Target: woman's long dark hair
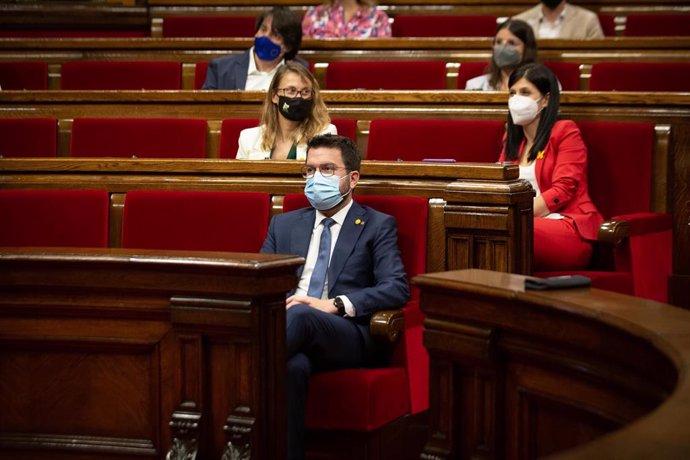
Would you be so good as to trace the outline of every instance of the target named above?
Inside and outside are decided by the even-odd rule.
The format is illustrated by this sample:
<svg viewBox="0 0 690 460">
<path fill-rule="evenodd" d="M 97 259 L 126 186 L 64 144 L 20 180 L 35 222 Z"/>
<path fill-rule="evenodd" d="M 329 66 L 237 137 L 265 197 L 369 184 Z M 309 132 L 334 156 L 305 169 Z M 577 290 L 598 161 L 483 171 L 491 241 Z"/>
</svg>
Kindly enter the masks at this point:
<svg viewBox="0 0 690 460">
<path fill-rule="evenodd" d="M 532 63 L 521 66 L 512 73 L 509 79 L 509 88 L 521 79 L 524 78 L 535 86 L 543 96 L 548 95 L 548 104 L 542 111 L 534 142 L 528 157 L 529 161 L 533 161 L 539 152 L 544 149 L 550 137 L 552 128 L 557 120 L 560 101 L 560 92 L 558 82 L 552 71 L 544 65 Z M 513 123 L 512 117 L 509 112 L 507 123 L 506 150 L 506 157 L 509 161 L 518 159 L 520 154 L 520 145 L 524 137 L 523 127 Z"/>
<path fill-rule="evenodd" d="M 522 60 L 520 65 L 536 62 L 538 52 L 536 39 L 532 27 L 524 21 L 516 19 L 508 19 L 497 26 L 492 44 L 495 45 L 495 37 L 501 29 L 506 29 L 514 35 L 524 43 L 524 50 Z M 492 58 L 490 62 L 486 73 L 489 74 L 489 82 L 492 88 L 497 88 L 501 80 L 501 69 L 496 65 L 492 54 Z"/>
</svg>

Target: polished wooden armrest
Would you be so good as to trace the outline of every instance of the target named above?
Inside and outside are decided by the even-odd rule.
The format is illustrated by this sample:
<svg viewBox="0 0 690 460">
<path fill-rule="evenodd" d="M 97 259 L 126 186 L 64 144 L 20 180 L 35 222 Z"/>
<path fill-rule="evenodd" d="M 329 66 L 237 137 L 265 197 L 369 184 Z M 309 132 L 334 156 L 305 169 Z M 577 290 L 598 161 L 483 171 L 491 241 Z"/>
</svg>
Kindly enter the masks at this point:
<svg viewBox="0 0 690 460">
<path fill-rule="evenodd" d="M 404 327 L 404 315 L 402 309 L 398 309 L 394 310 L 387 310 L 376 312 L 372 317 L 370 321 L 370 333 L 375 340 L 391 343 L 396 342 Z"/>
<path fill-rule="evenodd" d="M 606 221 L 601 224 L 599 228 L 597 241 L 604 242 L 616 245 L 622 244 L 624 240 L 630 236 L 630 227 L 628 221 Z"/>
</svg>

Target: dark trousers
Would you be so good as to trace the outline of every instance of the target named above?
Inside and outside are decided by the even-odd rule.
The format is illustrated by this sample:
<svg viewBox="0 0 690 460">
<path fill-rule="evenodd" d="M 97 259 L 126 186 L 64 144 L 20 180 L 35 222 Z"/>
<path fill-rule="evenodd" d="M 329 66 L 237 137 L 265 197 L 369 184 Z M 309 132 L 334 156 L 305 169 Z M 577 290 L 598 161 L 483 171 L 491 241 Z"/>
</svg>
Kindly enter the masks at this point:
<svg viewBox="0 0 690 460">
<path fill-rule="evenodd" d="M 326 313 L 306 305 L 296 305 L 287 310 L 286 316 L 287 330 L 287 362 L 288 456 L 288 460 L 300 460 L 304 458 L 305 410 L 309 379 L 312 373 L 329 370 L 361 367 L 365 365 L 366 349 L 361 330 L 352 320 Z"/>
</svg>

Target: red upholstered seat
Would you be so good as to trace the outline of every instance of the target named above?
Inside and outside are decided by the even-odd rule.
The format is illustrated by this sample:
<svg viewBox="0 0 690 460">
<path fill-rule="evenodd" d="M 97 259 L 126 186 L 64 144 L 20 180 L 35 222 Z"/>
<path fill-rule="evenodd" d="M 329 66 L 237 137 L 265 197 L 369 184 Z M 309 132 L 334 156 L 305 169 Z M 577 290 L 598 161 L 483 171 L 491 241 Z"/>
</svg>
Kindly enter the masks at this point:
<svg viewBox="0 0 690 460">
<path fill-rule="evenodd" d="M 466 86 L 467 81 L 471 79 L 482 75 L 486 73 L 488 69 L 488 62 L 461 62 L 458 72 L 457 85 L 457 89 L 464 90 Z"/>
<path fill-rule="evenodd" d="M 0 85 L 3 90 L 44 90 L 48 89 L 48 67 L 46 62 L 20 61 L 17 62 L 10 61 L 6 62 L 0 62 Z"/>
<path fill-rule="evenodd" d="M 168 16 L 163 18 L 162 31 L 162 37 L 253 37 L 256 29 L 256 20 L 254 16 Z"/>
<path fill-rule="evenodd" d="M 181 66 L 179 62 L 139 61 L 69 61 L 62 64 L 61 77 L 61 88 L 65 90 L 176 90 L 181 89 Z"/>
<path fill-rule="evenodd" d="M 652 91 L 685 92 L 690 91 L 690 63 L 686 62 L 599 62 L 592 65 L 590 84 L 590 91 Z"/>
<path fill-rule="evenodd" d="M 0 246 L 90 247 L 108 247 L 109 192 L 102 190 L 0 190 Z"/>
<path fill-rule="evenodd" d="M 588 150 L 588 179 L 590 196 L 597 207 L 607 221 L 624 222 L 629 228 L 629 237 L 625 239 L 615 248 L 600 243 L 596 244 L 591 264 L 587 271 L 579 272 L 593 278 L 593 286 L 661 301 L 667 301 L 667 278 L 671 271 L 671 215 L 651 212 L 652 160 L 655 142 L 655 129 L 652 123 L 577 122 Z M 536 276 L 559 276 L 566 272 L 540 272 Z"/>
<path fill-rule="evenodd" d="M 542 63 L 553 72 L 561 85 L 562 90 L 567 91 L 577 91 L 580 87 L 580 64 L 572 62 L 550 61 L 546 61 Z"/>
<path fill-rule="evenodd" d="M 270 197 L 268 193 L 259 192 L 171 191 L 150 191 L 140 190 L 128 192 L 125 199 L 122 230 L 122 247 L 133 248 L 175 250 L 192 250 L 246 252 L 258 252 L 265 238 L 268 226 L 270 206 Z"/>
<path fill-rule="evenodd" d="M 195 70 L 194 89 L 202 89 L 204 83 L 206 79 L 208 67 L 208 62 L 199 62 L 195 64 Z"/>
<path fill-rule="evenodd" d="M 149 37 L 149 30 L 132 30 L 74 29 L 67 30 L 43 29 L 22 29 L 20 30 L 0 30 L 0 37 L 25 38 L 107 38 L 111 37 L 116 38 L 120 38 Z"/>
<path fill-rule="evenodd" d="M 77 118 L 73 120 L 71 140 L 71 156 L 76 157 L 117 157 L 158 158 L 205 158 L 206 152 L 207 121 L 202 119 L 157 118 Z"/>
<path fill-rule="evenodd" d="M 428 357 L 422 342 L 422 314 L 418 307 L 418 290 L 413 285 L 411 299 L 403 310 L 405 319 L 404 332 L 396 344 L 388 367 L 371 369 L 349 369 L 318 374 L 311 377 L 307 405 L 307 427 L 310 431 L 321 433 L 326 430 L 369 433 L 373 436 L 386 425 L 403 417 L 422 412 L 428 408 Z M 409 279 L 426 271 L 427 217 L 428 204 L 425 198 L 388 196 L 357 196 L 354 201 L 395 217 L 398 225 L 398 242 Z M 310 205 L 303 194 L 290 194 L 285 196 L 283 207 L 284 212 Z"/>
<path fill-rule="evenodd" d="M 445 62 L 441 61 L 337 61 L 329 63 L 325 77 L 325 89 L 332 90 L 366 89 L 371 90 L 433 90 L 446 88 L 446 71 Z"/>
<path fill-rule="evenodd" d="M 392 37 L 494 37 L 497 22 L 496 16 L 480 15 L 396 15 L 392 22 Z"/>
<path fill-rule="evenodd" d="M 331 123 L 336 126 L 338 134 L 349 138 L 355 141 L 357 140 L 357 120 L 353 119 L 332 119 Z"/>
<path fill-rule="evenodd" d="M 55 157 L 57 153 L 57 121 L 53 118 L 2 118 L 0 121 L 0 157 Z"/>
<path fill-rule="evenodd" d="M 487 120 L 403 119 L 375 119 L 370 124 L 367 152 L 367 160 L 408 161 L 420 161 L 426 159 L 451 159 L 462 162 L 496 162 L 500 153 L 504 123 L 501 121 Z"/>
<path fill-rule="evenodd" d="M 686 13 L 681 14 L 632 14 L 627 16 L 623 35 L 632 37 L 651 36 L 689 36 L 690 32 L 689 25 L 690 15 Z"/>
<path fill-rule="evenodd" d="M 228 158 L 235 159 L 239 146 L 238 142 L 239 136 L 241 131 L 248 128 L 259 126 L 259 119 L 255 118 L 235 118 L 231 119 L 224 119 L 221 124 L 220 143 L 220 147 L 219 158 Z"/>
</svg>

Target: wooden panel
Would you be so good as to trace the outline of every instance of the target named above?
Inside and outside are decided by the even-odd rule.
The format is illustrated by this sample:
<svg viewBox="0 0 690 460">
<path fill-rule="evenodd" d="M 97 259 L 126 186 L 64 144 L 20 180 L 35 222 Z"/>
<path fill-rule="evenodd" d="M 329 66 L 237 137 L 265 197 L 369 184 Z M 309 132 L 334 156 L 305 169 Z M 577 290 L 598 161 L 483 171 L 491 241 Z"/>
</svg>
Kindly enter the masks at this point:
<svg viewBox="0 0 690 460">
<path fill-rule="evenodd" d="M 283 458 L 287 439 L 274 434 L 285 431 L 284 373 L 285 293 L 293 287 L 295 269 L 304 262 L 300 257 L 257 255 L 236 257 L 233 253 L 133 251 L 122 250 L 6 249 L 0 253 L 0 398 L 4 413 L 0 420 L 0 458 L 120 458 L 183 459 L 189 452 L 201 458 L 218 458 L 245 450 L 255 458 Z"/>
<path fill-rule="evenodd" d="M 690 365 L 690 312 L 655 302 L 588 288 L 553 291 L 524 291 L 525 277 L 478 270 L 465 270 L 417 276 L 413 281 L 421 289 L 421 308 L 427 316 L 424 326 L 424 341 L 430 355 L 431 434 L 422 459 L 481 458 L 525 459 L 553 455 L 557 458 L 684 458 L 690 454 L 690 429 L 686 423 L 690 385 L 683 377 Z"/>
</svg>

